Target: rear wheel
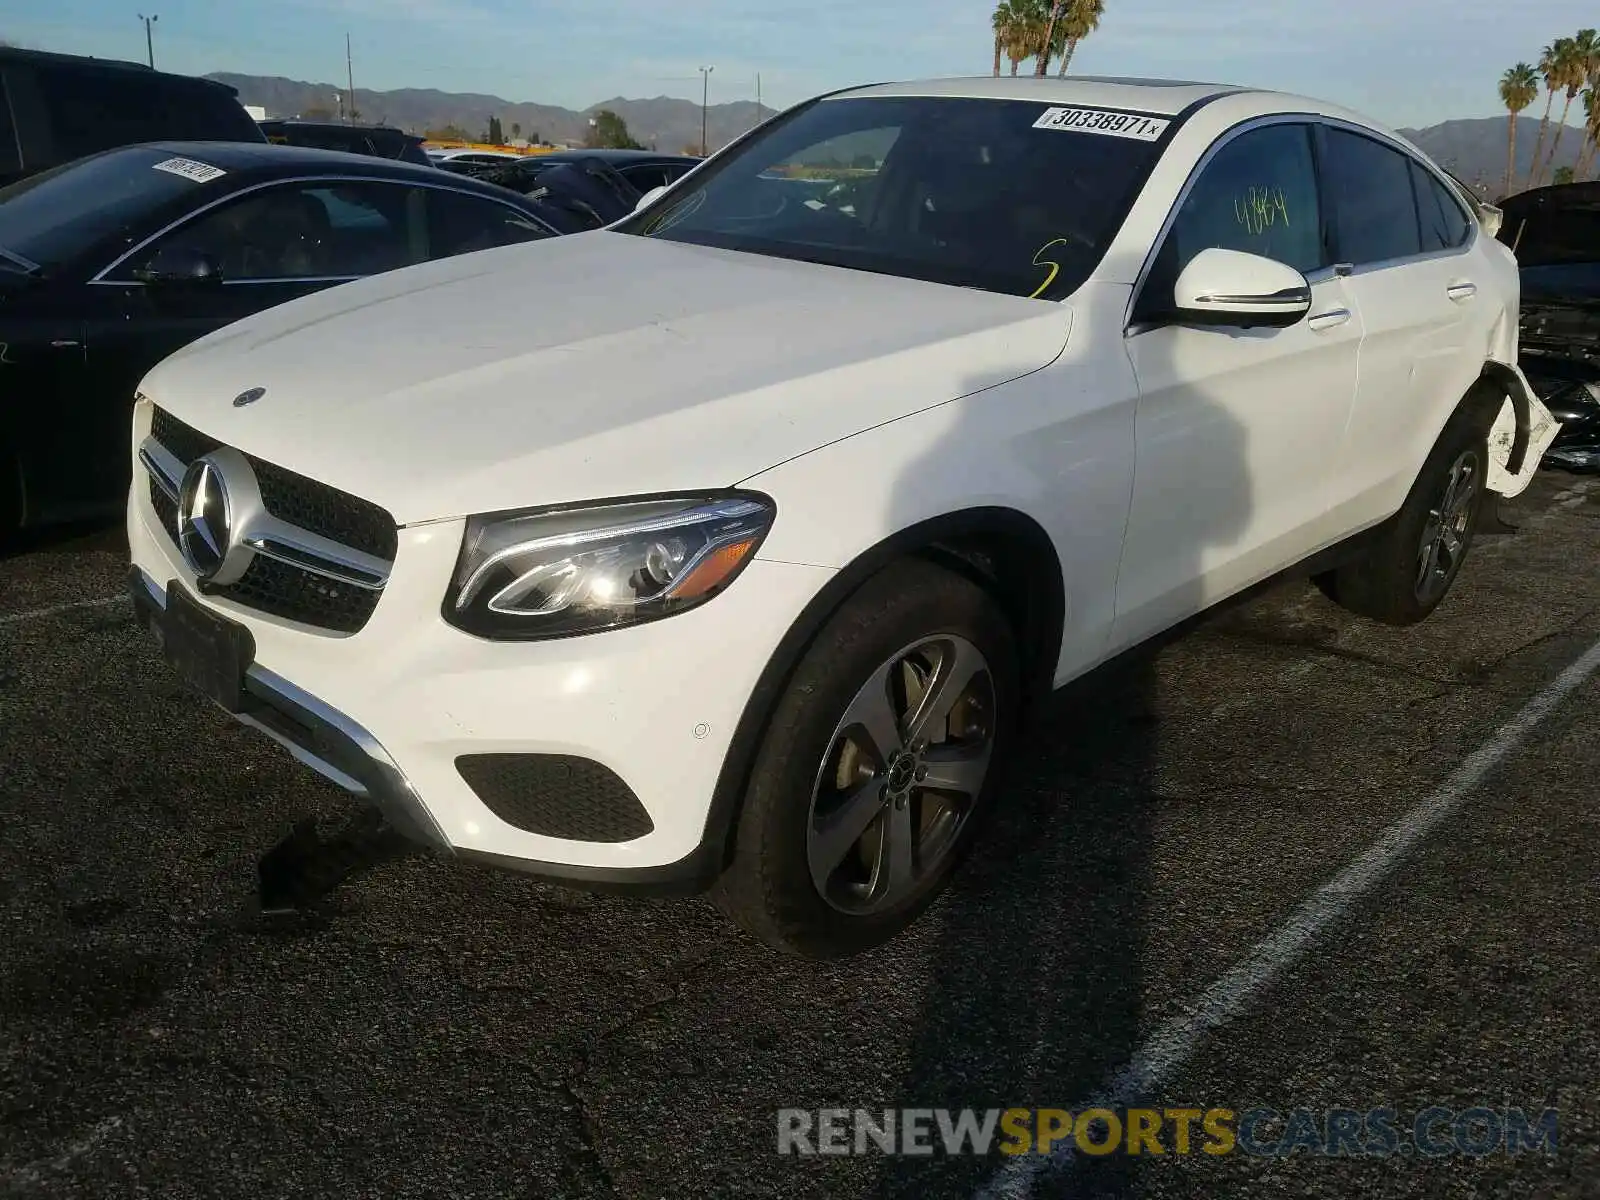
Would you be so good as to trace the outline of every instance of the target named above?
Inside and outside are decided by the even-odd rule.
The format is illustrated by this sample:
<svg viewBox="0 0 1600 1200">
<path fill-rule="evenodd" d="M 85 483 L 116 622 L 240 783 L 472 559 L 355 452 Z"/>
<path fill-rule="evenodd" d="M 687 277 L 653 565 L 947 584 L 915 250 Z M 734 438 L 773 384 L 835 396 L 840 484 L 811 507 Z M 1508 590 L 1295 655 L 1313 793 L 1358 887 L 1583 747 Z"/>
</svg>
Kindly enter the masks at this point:
<svg viewBox="0 0 1600 1200">
<path fill-rule="evenodd" d="M 1328 597 L 1354 613 L 1391 625 L 1411 625 L 1426 619 L 1450 591 L 1470 550 L 1487 499 L 1488 435 L 1503 398 L 1485 392 L 1464 402 L 1443 431 L 1401 510 L 1382 537 L 1362 558 L 1316 580 Z"/>
<path fill-rule="evenodd" d="M 1003 614 L 983 590 L 959 575 L 920 561 L 898 563 L 864 586 L 829 623 L 795 671 L 759 750 L 738 828 L 734 862 L 712 892 L 724 913 L 770 946 L 801 957 L 828 958 L 859 952 L 886 941 L 909 925 L 944 889 L 992 804 L 999 761 L 1009 749 L 1020 697 L 1014 640 Z"/>
</svg>

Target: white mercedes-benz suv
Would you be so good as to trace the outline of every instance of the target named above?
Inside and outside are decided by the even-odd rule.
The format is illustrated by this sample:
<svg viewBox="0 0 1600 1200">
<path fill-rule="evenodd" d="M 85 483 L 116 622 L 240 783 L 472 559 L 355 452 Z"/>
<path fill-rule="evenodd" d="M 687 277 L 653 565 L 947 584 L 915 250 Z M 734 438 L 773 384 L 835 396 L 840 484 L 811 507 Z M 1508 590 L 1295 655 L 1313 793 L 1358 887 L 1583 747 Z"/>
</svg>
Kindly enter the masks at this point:
<svg viewBox="0 0 1600 1200">
<path fill-rule="evenodd" d="M 1517 369 L 1517 264 L 1493 235 L 1497 221 L 1406 140 L 1352 113 L 1306 98 L 1183 82 L 979 78 L 866 87 L 819 97 L 771 119 L 611 228 L 403 269 L 296 300 L 197 341 L 149 373 L 136 408 L 129 529 L 134 597 L 169 660 L 209 697 L 436 849 L 578 886 L 712 894 L 727 913 L 769 944 L 807 957 L 846 954 L 889 939 L 940 893 L 990 807 L 1021 718 L 1051 688 L 1256 582 L 1300 566 L 1347 609 L 1395 625 L 1428 617 L 1459 573 L 1488 493 L 1518 494 L 1555 429 Z M 426 239 L 398 218 L 393 228 L 332 229 L 331 237 Z"/>
</svg>

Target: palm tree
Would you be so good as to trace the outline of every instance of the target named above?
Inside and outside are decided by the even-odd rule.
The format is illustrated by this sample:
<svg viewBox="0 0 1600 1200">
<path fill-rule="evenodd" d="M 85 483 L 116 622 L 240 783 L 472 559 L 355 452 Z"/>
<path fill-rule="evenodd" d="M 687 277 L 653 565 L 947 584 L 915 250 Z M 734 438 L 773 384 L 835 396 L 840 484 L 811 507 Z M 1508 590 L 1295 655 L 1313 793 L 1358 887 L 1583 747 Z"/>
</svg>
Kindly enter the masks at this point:
<svg viewBox="0 0 1600 1200">
<path fill-rule="evenodd" d="M 1554 98 L 1564 84 L 1559 65 L 1566 53 L 1562 46 L 1571 39 L 1559 39 L 1545 47 L 1541 54 L 1538 70 L 1544 80 L 1546 105 L 1533 155 L 1533 165 L 1530 172 L 1529 187 L 1535 186 L 1549 124 Z"/>
<path fill-rule="evenodd" d="M 1563 39 L 1566 54 L 1558 63 L 1561 79 L 1566 88 L 1566 98 L 1560 122 L 1556 127 L 1545 170 L 1552 173 L 1572 103 L 1587 84 L 1592 64 L 1600 54 L 1597 40 L 1600 36 L 1595 29 L 1584 29 L 1573 39 Z"/>
<path fill-rule="evenodd" d="M 1040 49 L 1037 56 L 1035 75 L 1041 77 L 1047 74 L 1050 59 L 1056 48 L 1058 30 L 1061 26 L 1062 19 L 1069 4 L 1069 0 L 1050 0 L 1047 15 L 1040 40 Z"/>
<path fill-rule="evenodd" d="M 1064 22 L 1065 47 L 1063 51 L 1057 76 L 1065 76 L 1079 43 L 1097 29 L 1104 13 L 1104 0 L 1073 0 L 1066 12 Z"/>
<path fill-rule="evenodd" d="M 1008 41 L 1013 14 L 1008 0 L 1001 0 L 992 14 L 991 23 L 994 36 L 993 61 L 993 77 L 1000 77 L 1002 57 Z"/>
<path fill-rule="evenodd" d="M 1594 164 L 1596 151 L 1600 149 L 1600 94 L 1594 85 L 1584 90 L 1582 97 L 1582 104 L 1586 119 L 1585 124 L 1585 141 L 1580 153 L 1573 175 L 1574 181 L 1582 180 Z"/>
<path fill-rule="evenodd" d="M 1017 75 L 1020 63 L 1038 54 L 1047 15 L 1042 0 L 1001 0 L 992 18 L 992 25 L 997 42 L 996 75 L 1001 52 L 1010 62 L 1012 76 Z"/>
<path fill-rule="evenodd" d="M 1503 194 L 1510 195 L 1516 173 L 1516 144 L 1517 124 L 1520 113 L 1527 109 L 1537 98 L 1539 90 L 1539 77 L 1534 67 L 1526 63 L 1520 63 L 1505 72 L 1499 83 L 1499 95 L 1509 114 L 1508 163 Z"/>
</svg>

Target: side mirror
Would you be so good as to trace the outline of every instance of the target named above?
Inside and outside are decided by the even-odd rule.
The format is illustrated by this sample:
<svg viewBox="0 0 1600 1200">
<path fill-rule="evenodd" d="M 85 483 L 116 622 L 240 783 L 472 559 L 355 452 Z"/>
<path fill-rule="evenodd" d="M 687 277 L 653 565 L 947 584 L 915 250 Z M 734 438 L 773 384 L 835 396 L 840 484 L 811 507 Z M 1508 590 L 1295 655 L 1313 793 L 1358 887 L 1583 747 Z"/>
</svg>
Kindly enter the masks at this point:
<svg viewBox="0 0 1600 1200">
<path fill-rule="evenodd" d="M 1312 303 L 1311 287 L 1300 271 L 1262 256 L 1212 247 L 1199 253 L 1180 274 L 1174 290 L 1175 319 L 1178 323 L 1246 327 L 1288 327 L 1297 324 L 1309 313 Z"/>
<path fill-rule="evenodd" d="M 669 189 L 663 185 L 659 185 L 643 193 L 635 204 L 634 211 L 639 212 Z"/>
<path fill-rule="evenodd" d="M 198 250 L 180 247 L 169 247 L 158 251 L 146 263 L 134 272 L 134 277 L 147 285 L 156 286 L 207 285 L 220 283 L 222 279 L 220 268 L 213 258 Z"/>
</svg>

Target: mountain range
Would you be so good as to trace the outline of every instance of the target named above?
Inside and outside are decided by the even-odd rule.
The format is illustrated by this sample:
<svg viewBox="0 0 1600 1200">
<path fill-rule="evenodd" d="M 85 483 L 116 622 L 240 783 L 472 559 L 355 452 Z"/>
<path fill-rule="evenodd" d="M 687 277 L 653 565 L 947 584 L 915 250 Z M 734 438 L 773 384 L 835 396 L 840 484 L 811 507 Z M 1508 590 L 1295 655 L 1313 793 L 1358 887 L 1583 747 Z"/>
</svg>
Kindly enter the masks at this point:
<svg viewBox="0 0 1600 1200">
<path fill-rule="evenodd" d="M 524 138 L 562 144 L 580 144 L 588 133 L 590 117 L 607 108 L 622 117 L 635 140 L 650 148 L 673 153 L 700 148 L 702 107 L 691 101 L 662 96 L 651 99 L 613 98 L 580 111 L 532 102 L 515 102 L 487 94 L 451 93 L 430 89 L 367 90 L 355 89 L 355 109 L 361 120 L 383 122 L 418 134 L 453 126 L 476 138 L 486 133 L 490 117 L 498 118 L 505 137 L 512 138 L 519 127 Z M 215 72 L 208 77 L 236 88 L 241 103 L 264 107 L 272 117 L 337 113 L 336 98 L 346 90 L 341 85 Z M 748 100 L 711 105 L 706 109 L 706 136 L 713 150 L 774 114 L 775 109 Z"/>
<path fill-rule="evenodd" d="M 649 99 L 614 98 L 580 110 L 530 102 L 514 102 L 489 94 L 453 93 L 430 89 L 357 90 L 355 108 L 361 119 L 383 122 L 417 133 L 455 127 L 475 137 L 486 132 L 490 117 L 497 117 L 507 138 L 519 127 L 524 137 L 558 143 L 582 143 L 594 113 L 608 108 L 622 117 L 636 141 L 668 153 L 697 149 L 701 138 L 701 106 L 692 101 L 662 96 Z M 1506 170 L 1508 121 L 1501 117 L 1447 121 L 1430 127 L 1400 130 L 1433 158 L 1464 181 L 1497 192 Z M 335 112 L 342 85 L 217 72 L 210 76 L 237 89 L 242 103 L 262 106 L 273 116 L 288 116 Z M 705 113 L 707 141 L 714 150 L 776 111 L 749 100 L 709 105 Z M 1524 179 L 1530 169 L 1540 121 L 1524 115 L 1518 121 L 1518 176 Z M 1554 165 L 1572 167 L 1582 142 L 1582 131 L 1570 125 L 1563 134 Z"/>
</svg>

